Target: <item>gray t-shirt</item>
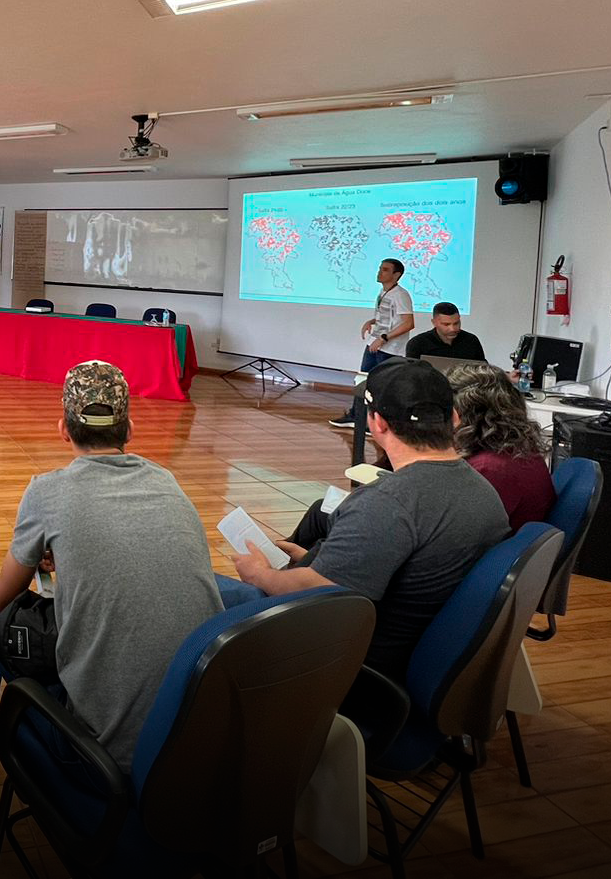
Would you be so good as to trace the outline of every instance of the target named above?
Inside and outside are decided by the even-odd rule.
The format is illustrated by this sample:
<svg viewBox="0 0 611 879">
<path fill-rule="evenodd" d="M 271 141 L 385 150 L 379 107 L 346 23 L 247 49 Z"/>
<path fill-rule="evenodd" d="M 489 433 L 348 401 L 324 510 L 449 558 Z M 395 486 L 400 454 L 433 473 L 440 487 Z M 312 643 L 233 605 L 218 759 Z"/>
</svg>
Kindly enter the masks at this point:
<svg viewBox="0 0 611 879">
<path fill-rule="evenodd" d="M 371 598 L 377 605 L 377 623 L 366 662 L 382 672 L 403 683 L 409 658 L 421 634 L 475 562 L 489 548 L 510 534 L 507 516 L 500 498 L 488 481 L 462 460 L 429 462 L 419 461 L 383 476 L 376 482 L 358 489 L 341 503 L 333 515 L 328 536 L 311 565 L 315 571 L 335 583 L 355 590 Z"/>
<path fill-rule="evenodd" d="M 37 565 L 47 547 L 53 551 L 56 567 L 55 610 L 59 631 L 56 653 L 60 679 L 67 690 L 70 707 L 126 771 L 130 767 L 134 745 L 168 665 L 180 644 L 193 629 L 223 608 L 210 563 L 208 547 L 197 511 L 168 470 L 134 454 L 79 456 L 68 467 L 33 478 L 21 501 L 11 551 L 16 560 L 27 567 Z"/>
</svg>

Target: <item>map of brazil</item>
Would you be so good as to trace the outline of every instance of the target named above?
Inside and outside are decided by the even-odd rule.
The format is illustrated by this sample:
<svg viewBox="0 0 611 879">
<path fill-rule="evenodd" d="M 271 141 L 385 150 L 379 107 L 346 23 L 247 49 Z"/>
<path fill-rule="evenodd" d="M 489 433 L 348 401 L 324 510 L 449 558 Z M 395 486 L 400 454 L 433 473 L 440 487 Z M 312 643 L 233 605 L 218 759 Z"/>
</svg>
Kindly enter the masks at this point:
<svg viewBox="0 0 611 879">
<path fill-rule="evenodd" d="M 437 300 L 450 299 L 467 315 L 469 311 L 474 242 L 477 182 L 475 177 L 324 189 L 320 188 L 244 194 L 243 201 L 242 245 L 239 298 L 352 307 L 372 306 L 378 291 L 375 278 L 379 262 L 388 257 L 399 259 L 406 265 L 402 284 L 411 293 L 416 311 L 430 311 Z"/>
</svg>

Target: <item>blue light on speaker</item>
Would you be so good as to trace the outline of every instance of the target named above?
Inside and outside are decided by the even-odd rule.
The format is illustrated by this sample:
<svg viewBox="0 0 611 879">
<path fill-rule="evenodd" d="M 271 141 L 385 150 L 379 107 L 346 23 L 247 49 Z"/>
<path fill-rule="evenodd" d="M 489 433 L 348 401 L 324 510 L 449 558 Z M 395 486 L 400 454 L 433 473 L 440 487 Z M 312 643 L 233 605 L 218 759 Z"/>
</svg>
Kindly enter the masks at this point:
<svg viewBox="0 0 611 879">
<path fill-rule="evenodd" d="M 509 179 L 502 181 L 501 186 L 502 193 L 506 196 L 510 197 L 515 196 L 518 191 L 520 187 L 518 182 L 516 180 Z"/>
</svg>

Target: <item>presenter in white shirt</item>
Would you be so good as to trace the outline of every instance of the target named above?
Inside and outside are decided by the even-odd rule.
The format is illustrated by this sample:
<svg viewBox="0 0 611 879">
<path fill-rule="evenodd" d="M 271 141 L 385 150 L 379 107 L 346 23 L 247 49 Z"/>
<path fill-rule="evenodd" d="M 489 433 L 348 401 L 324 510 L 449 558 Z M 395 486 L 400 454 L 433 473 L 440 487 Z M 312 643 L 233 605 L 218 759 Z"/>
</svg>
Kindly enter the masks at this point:
<svg viewBox="0 0 611 879">
<path fill-rule="evenodd" d="M 401 261 L 390 258 L 382 261 L 377 274 L 377 281 L 382 284 L 382 289 L 377 298 L 374 316 L 363 324 L 361 331 L 361 338 L 370 337 L 364 352 L 360 368 L 360 372 L 368 372 L 380 363 L 392 356 L 403 356 L 410 332 L 414 327 L 413 303 L 409 292 L 399 285 L 399 281 L 404 272 L 404 266 Z M 354 405 L 340 416 L 328 421 L 333 427 L 354 428 Z"/>
</svg>

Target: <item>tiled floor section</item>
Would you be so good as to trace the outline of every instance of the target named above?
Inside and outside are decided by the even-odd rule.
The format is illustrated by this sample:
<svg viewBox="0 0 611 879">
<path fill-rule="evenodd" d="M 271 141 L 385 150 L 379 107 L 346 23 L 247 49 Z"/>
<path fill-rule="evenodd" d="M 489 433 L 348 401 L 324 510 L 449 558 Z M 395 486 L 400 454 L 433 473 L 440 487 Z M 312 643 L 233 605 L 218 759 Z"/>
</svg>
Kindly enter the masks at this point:
<svg viewBox="0 0 611 879">
<path fill-rule="evenodd" d="M 503 729 L 490 745 L 488 764 L 474 779 L 487 857 L 481 863 L 471 857 L 459 794 L 448 803 L 407 862 L 408 879 L 519 879 L 523 877 L 562 877 L 566 879 L 608 879 L 611 875 L 611 584 L 575 576 L 568 615 L 560 621 L 558 636 L 546 645 L 528 641 L 528 650 L 545 702 L 540 716 L 520 719 L 534 787 L 525 790 L 518 783 L 507 733 Z M 343 394 L 302 388 L 289 392 L 281 385 L 271 386 L 263 397 L 258 383 L 236 380 L 231 385 L 213 376 L 196 377 L 190 404 L 134 399 L 132 413 L 136 427 L 131 449 L 171 468 L 197 508 L 207 531 L 213 564 L 220 573 L 234 574 L 230 549 L 215 528 L 221 516 L 240 504 L 274 537 L 288 535 L 311 500 L 319 497 L 329 483 L 348 488 L 343 472 L 350 462 L 351 432 L 329 429 L 325 419 L 342 411 L 347 399 Z M 0 553 L 9 547 L 17 504 L 31 475 L 69 462 L 71 453 L 58 437 L 55 425 L 61 413 L 59 388 L 0 376 Z M 341 864 L 304 839 L 298 843 L 302 879 L 388 879 L 390 869 L 369 859 L 357 869 Z M 67 874 L 33 822 L 20 831 L 42 878 L 65 879 Z M 1 879 L 24 879 L 25 874 L 5 843 L 0 858 Z"/>
</svg>

